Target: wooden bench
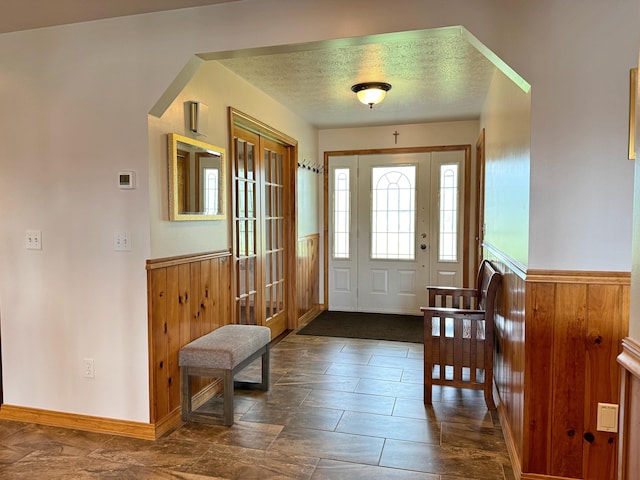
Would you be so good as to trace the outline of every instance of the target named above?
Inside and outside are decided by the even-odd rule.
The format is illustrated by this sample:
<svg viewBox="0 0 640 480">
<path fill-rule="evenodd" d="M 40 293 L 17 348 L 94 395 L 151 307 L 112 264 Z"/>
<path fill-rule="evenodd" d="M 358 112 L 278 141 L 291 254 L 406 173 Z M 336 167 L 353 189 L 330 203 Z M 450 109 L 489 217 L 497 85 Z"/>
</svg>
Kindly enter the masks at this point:
<svg viewBox="0 0 640 480">
<path fill-rule="evenodd" d="M 420 308 L 424 316 L 424 404 L 432 404 L 432 385 L 444 385 L 462 388 L 483 389 L 486 405 L 491 410 L 495 410 L 492 388 L 493 382 L 494 322 L 496 293 L 501 282 L 501 275 L 489 261 L 484 260 L 478 270 L 476 289 L 448 287 L 427 287 L 428 295 L 428 306 Z M 437 367 L 438 375 L 433 374 Z"/>
<path fill-rule="evenodd" d="M 191 421 L 214 424 L 220 424 L 219 416 L 212 414 L 192 410 L 192 397 L 191 380 L 192 376 L 214 378 L 222 378 L 223 390 L 223 408 L 222 425 L 232 426 L 234 422 L 234 387 L 265 390 L 269 389 L 269 353 L 270 331 L 269 327 L 245 325 L 226 325 L 189 343 L 179 350 L 179 363 L 181 379 L 181 408 L 183 421 Z M 234 375 L 261 356 L 262 358 L 262 373 L 261 382 L 234 382 Z"/>
</svg>

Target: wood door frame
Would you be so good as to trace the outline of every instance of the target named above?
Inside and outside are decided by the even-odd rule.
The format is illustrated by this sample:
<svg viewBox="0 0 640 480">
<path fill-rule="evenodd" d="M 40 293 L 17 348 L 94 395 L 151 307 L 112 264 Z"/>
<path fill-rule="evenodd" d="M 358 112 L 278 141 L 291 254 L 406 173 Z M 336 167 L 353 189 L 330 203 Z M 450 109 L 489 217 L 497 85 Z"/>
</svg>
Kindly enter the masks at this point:
<svg viewBox="0 0 640 480">
<path fill-rule="evenodd" d="M 474 252 L 474 268 L 473 272 L 477 272 L 480 264 L 483 258 L 484 226 L 484 204 L 485 182 L 485 129 L 483 128 L 477 141 L 476 146 L 476 180 L 475 217 Z"/>
<path fill-rule="evenodd" d="M 235 144 L 234 140 L 236 129 L 244 129 L 283 145 L 287 148 L 290 160 L 283 168 L 285 195 L 284 212 L 285 216 L 284 239 L 285 250 L 293 253 L 286 256 L 284 261 L 285 271 L 285 299 L 287 307 L 287 329 L 289 330 L 297 328 L 297 278 L 296 274 L 297 218 L 296 206 L 297 192 L 297 174 L 298 142 L 293 138 L 279 131 L 255 118 L 230 106 L 228 110 L 229 132 L 229 159 L 235 158 Z M 235 214 L 236 195 L 234 178 L 235 172 L 232 164 L 230 179 L 231 215 Z M 236 317 L 236 288 L 235 268 L 232 268 L 232 319 Z M 236 241 L 234 221 L 228 222 L 232 244 L 231 250 L 234 258 Z"/>
<path fill-rule="evenodd" d="M 454 151 L 463 151 L 465 156 L 465 163 L 464 167 L 465 177 L 464 191 L 465 199 L 463 210 L 463 257 L 462 262 L 463 286 L 468 286 L 469 280 L 470 253 L 469 248 L 470 217 L 471 163 L 471 145 L 454 145 L 415 147 L 370 149 L 324 151 L 323 183 L 323 254 L 324 276 L 323 280 L 324 290 L 323 300 L 324 310 L 328 309 L 329 291 L 329 202 L 329 158 L 339 156 L 386 154 L 423 153 Z"/>
</svg>

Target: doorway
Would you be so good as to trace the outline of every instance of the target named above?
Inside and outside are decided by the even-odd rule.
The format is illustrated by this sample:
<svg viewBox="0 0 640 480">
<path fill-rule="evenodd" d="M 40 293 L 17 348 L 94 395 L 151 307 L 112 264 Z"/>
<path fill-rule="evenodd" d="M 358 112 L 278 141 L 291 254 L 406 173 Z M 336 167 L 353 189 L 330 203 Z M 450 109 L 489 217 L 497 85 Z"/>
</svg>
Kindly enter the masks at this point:
<svg viewBox="0 0 640 480">
<path fill-rule="evenodd" d="M 470 146 L 462 146 L 349 153 L 345 152 L 328 153 L 326 157 L 328 198 L 326 204 L 326 258 L 327 270 L 325 304 L 331 310 L 418 315 L 424 300 L 424 287 L 429 284 L 461 286 L 468 281 L 468 207 L 466 199 Z"/>
<path fill-rule="evenodd" d="M 232 182 L 232 199 L 233 219 L 232 228 L 234 268 L 234 294 L 233 313 L 236 323 L 270 327 L 272 339 L 296 326 L 295 254 L 296 216 L 295 210 L 296 186 L 296 141 L 231 108 Z"/>
</svg>

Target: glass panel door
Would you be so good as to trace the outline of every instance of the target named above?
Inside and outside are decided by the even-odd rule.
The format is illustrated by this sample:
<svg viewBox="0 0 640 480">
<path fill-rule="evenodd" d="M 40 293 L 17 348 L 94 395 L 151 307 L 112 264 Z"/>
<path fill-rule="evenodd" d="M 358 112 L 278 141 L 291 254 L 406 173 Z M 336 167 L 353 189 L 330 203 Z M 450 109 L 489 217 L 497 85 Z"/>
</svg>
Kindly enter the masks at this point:
<svg viewBox="0 0 640 480">
<path fill-rule="evenodd" d="M 287 221 L 287 202 L 292 201 L 286 191 L 288 175 L 286 170 L 289 156 L 287 147 L 236 127 L 234 139 L 234 234 L 235 304 L 234 308 L 236 324 L 267 325 L 271 330 L 273 339 L 287 329 L 287 257 L 290 248 L 285 237 Z"/>
<path fill-rule="evenodd" d="M 258 283 L 257 240 L 257 224 L 258 216 L 256 168 L 256 154 L 259 140 L 258 136 L 246 132 L 243 136 L 234 138 L 235 147 L 234 152 L 235 211 L 234 220 L 234 250 L 236 289 L 235 307 L 236 323 L 252 325 L 259 324 L 256 315 L 256 307 L 259 303 L 257 287 Z"/>
<path fill-rule="evenodd" d="M 286 323 L 285 282 L 285 254 L 284 229 L 285 218 L 284 207 L 284 160 L 287 150 L 281 145 L 265 139 L 263 143 L 264 177 L 264 213 L 265 235 L 265 314 L 266 324 L 274 331 L 284 331 Z"/>
</svg>

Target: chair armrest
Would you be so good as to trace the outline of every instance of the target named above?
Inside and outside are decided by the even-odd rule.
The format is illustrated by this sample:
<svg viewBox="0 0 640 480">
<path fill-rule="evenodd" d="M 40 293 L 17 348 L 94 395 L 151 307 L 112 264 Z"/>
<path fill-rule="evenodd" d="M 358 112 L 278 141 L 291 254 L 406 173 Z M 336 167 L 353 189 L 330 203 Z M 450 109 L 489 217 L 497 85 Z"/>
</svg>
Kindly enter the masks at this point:
<svg viewBox="0 0 640 480">
<path fill-rule="evenodd" d="M 449 317 L 456 316 L 477 316 L 484 317 L 485 314 L 485 310 L 469 309 L 465 309 L 445 307 L 421 307 L 421 310 L 425 316 L 432 316 L 430 317 L 439 316 Z"/>
<path fill-rule="evenodd" d="M 426 286 L 427 291 L 432 291 L 443 292 L 443 294 L 451 294 L 456 293 L 460 294 L 464 293 L 468 293 L 472 294 L 477 293 L 477 290 L 472 288 L 449 287 L 445 286 Z"/>
</svg>

